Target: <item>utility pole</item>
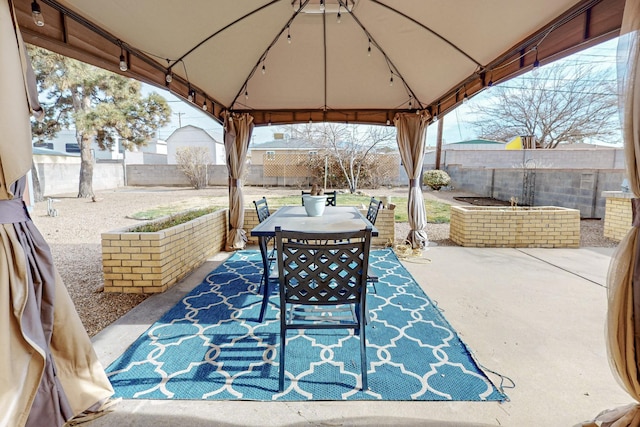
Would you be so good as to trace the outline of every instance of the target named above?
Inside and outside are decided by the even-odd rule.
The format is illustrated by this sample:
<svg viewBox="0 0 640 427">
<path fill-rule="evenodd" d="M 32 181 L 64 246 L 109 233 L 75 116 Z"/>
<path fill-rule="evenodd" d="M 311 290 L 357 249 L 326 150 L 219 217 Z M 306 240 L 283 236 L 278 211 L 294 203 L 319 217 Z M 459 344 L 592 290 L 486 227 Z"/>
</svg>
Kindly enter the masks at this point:
<svg viewBox="0 0 640 427">
<path fill-rule="evenodd" d="M 187 113 L 181 112 L 176 112 L 178 113 L 173 113 L 178 116 L 179 122 L 179 128 L 183 127 L 182 126 L 181 121 L 181 116 Z"/>
</svg>

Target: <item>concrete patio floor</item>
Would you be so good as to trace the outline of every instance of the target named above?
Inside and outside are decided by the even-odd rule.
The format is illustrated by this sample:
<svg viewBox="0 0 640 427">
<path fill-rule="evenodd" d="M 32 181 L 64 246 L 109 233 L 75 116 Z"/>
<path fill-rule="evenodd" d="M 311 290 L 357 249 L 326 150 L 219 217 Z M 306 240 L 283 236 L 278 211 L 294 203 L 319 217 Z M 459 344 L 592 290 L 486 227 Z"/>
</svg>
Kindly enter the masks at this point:
<svg viewBox="0 0 640 427">
<path fill-rule="evenodd" d="M 610 371 L 604 339 L 607 295 L 606 276 L 613 248 L 553 249 L 502 249 L 447 247 L 431 247 L 418 258 L 411 258 L 402 262 L 433 301 L 444 311 L 444 315 L 484 368 L 501 374 L 513 380 L 516 388 L 504 389 L 510 400 L 506 402 L 288 402 L 124 400 L 116 405 L 114 411 L 85 425 L 93 427 L 110 426 L 352 426 L 485 426 L 571 426 L 596 416 L 598 412 L 633 402 L 617 383 Z M 94 337 L 94 347 L 105 367 L 123 352 L 150 325 L 231 254 L 220 253 L 166 293 L 149 298 L 129 313 Z M 486 371 L 497 386 L 501 378 Z"/>
</svg>

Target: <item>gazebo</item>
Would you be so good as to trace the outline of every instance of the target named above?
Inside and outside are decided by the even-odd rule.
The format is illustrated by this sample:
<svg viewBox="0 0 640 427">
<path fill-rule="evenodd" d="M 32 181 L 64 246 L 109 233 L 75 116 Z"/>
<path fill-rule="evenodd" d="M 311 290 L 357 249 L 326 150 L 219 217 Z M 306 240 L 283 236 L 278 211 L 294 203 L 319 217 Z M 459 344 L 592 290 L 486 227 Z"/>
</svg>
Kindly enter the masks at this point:
<svg viewBox="0 0 640 427">
<path fill-rule="evenodd" d="M 418 180 L 422 165 L 426 127 L 475 93 L 561 57 L 620 35 L 626 5 L 630 12 L 625 27 L 629 32 L 637 30 L 637 1 L 614 0 L 458 1 L 453 2 L 385 0 L 201 0 L 189 2 L 170 0 L 113 0 L 108 2 L 80 0 L 7 0 L 2 9 L 5 32 L 12 21 L 18 44 L 24 41 L 165 89 L 203 109 L 224 126 L 230 193 L 230 230 L 228 249 L 244 247 L 242 208 L 242 169 L 253 126 L 325 121 L 396 126 L 400 151 L 409 179 L 409 221 L 412 229 L 408 238 L 415 247 L 426 243 L 424 206 Z M 622 283 L 616 303 L 621 307 L 628 301 L 628 268 L 632 262 L 621 263 L 615 281 Z M 23 64 L 23 79 L 15 66 L 3 78 L 27 81 L 28 68 L 22 52 L 12 50 L 6 61 Z M 624 385 L 630 390 L 639 391 L 636 360 Z M 619 340 L 633 343 L 634 329 L 623 315 L 619 320 L 626 335 Z M 621 349 L 616 359 L 620 372 L 632 352 Z M 65 416 L 79 408 L 59 399 Z M 624 137 L 637 146 L 637 130 L 630 128 Z M 21 240 L 4 236 L 3 240 L 19 248 Z M 20 106 L 38 111 L 37 104 L 23 101 Z M 5 184 L 12 185 L 21 170 L 16 171 Z M 636 176 L 631 187 L 636 194 L 640 192 Z M 635 245 L 636 227 L 626 245 Z M 11 158 L 0 158 L 5 172 Z M 9 235 L 14 219 L 3 224 Z M 7 157 L 11 147 L 7 141 L 4 153 Z M 97 400 L 107 392 L 102 390 L 95 394 Z M 10 200 L 14 194 L 8 191 L 3 198 Z M 22 144 L 30 143 L 20 134 Z M 11 263 L 10 251 L 4 257 Z M 8 90 L 14 82 L 3 85 Z"/>
</svg>

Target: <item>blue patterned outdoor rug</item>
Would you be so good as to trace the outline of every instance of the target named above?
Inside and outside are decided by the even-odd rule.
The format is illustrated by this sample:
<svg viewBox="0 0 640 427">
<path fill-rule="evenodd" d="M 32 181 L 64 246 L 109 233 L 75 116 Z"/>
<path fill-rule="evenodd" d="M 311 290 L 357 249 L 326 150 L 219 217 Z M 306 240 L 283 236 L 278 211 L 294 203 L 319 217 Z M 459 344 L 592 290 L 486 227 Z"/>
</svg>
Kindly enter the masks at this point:
<svg viewBox="0 0 640 427">
<path fill-rule="evenodd" d="M 277 291 L 272 294 L 264 323 L 257 323 L 261 302 L 257 287 L 261 279 L 262 265 L 259 251 L 241 251 L 234 254 L 133 343 L 106 371 L 118 397 L 131 399 L 254 400 L 453 400 L 470 401 L 506 399 L 479 368 L 456 333 L 391 250 L 371 251 L 372 268 L 380 280 L 368 295 L 369 321 L 366 332 L 369 391 L 358 389 L 360 374 L 359 338 L 347 330 L 292 331 L 288 333 L 285 391 L 278 393 L 279 312 Z"/>
</svg>

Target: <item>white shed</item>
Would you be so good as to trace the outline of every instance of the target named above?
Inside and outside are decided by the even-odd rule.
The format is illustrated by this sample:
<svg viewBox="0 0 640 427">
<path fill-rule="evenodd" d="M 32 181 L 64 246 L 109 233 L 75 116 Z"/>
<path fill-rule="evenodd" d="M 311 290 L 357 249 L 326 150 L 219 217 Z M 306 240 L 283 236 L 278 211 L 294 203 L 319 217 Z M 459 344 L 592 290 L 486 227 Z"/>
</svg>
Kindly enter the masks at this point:
<svg viewBox="0 0 640 427">
<path fill-rule="evenodd" d="M 217 141 L 204 129 L 190 125 L 176 129 L 167 139 L 167 164 L 177 164 L 176 157 L 176 152 L 183 147 L 205 147 L 209 149 L 210 157 L 210 164 L 221 165 L 225 165 L 225 155 L 223 142 Z"/>
</svg>

